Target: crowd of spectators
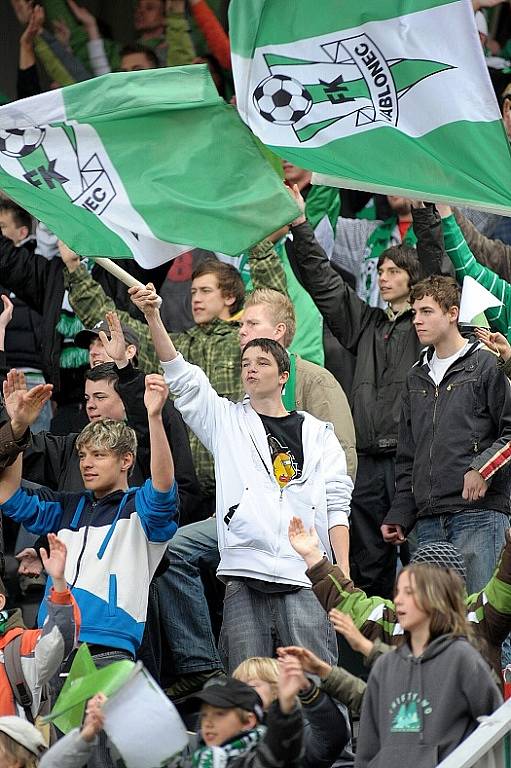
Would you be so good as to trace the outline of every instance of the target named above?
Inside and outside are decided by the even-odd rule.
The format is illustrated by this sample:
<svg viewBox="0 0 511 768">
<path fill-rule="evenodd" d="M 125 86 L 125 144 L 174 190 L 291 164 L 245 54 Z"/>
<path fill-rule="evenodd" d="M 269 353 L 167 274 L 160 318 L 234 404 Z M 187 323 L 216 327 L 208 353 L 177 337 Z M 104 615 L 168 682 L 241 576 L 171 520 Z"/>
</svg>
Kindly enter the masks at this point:
<svg viewBox="0 0 511 768">
<path fill-rule="evenodd" d="M 195 248 L 159 268 L 144 270 L 133 259 L 119 262 L 141 285 L 130 288 L 69 247 L 0 190 L 0 375 L 3 385 L 0 419 L 0 492 L 2 572 L 0 582 L 0 764 L 9 767 L 113 768 L 123 761 L 104 731 L 104 693 L 89 698 L 81 727 L 64 735 L 41 722 L 57 699 L 80 644 L 87 643 L 97 669 L 122 660 L 141 660 L 194 733 L 187 748 L 167 764 L 174 767 L 295 768 L 435 766 L 502 703 L 502 669 L 510 662 L 511 598 L 511 230 L 508 217 L 410 199 L 311 185 L 311 172 L 282 160 L 282 174 L 301 216 L 236 258 Z M 17 93 L 19 99 L 109 73 L 206 63 L 220 95 L 236 107 L 224 2 L 207 0 L 135 0 L 132 41 L 120 43 L 91 11 L 74 0 L 10 0 L 20 28 Z M 509 139 L 511 135 L 510 41 L 505 39 L 509 3 L 473 0 L 475 19 Z M 500 300 L 477 326 L 459 323 L 461 284 L 468 275 Z"/>
</svg>

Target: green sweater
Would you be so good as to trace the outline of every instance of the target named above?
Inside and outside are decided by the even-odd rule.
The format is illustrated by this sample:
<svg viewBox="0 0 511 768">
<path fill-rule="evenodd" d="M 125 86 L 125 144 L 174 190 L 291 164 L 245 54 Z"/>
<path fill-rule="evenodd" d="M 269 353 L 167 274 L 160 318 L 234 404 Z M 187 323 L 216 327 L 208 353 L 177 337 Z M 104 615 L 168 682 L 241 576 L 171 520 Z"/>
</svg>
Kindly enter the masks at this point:
<svg viewBox="0 0 511 768">
<path fill-rule="evenodd" d="M 465 276 L 470 276 L 502 302 L 500 306 L 487 309 L 485 314 L 492 329 L 505 335 L 507 339 L 511 341 L 511 284 L 501 278 L 489 268 L 479 263 L 472 253 L 454 216 L 454 214 L 442 220 L 446 251 L 455 268 L 457 281 L 461 283 Z"/>
</svg>

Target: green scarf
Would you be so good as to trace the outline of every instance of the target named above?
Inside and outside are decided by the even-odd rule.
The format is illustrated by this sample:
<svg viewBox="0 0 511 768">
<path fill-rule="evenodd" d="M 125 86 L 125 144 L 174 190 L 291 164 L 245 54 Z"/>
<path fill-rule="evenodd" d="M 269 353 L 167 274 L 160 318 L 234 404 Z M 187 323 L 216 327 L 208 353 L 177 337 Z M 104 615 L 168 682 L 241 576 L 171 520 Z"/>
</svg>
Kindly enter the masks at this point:
<svg viewBox="0 0 511 768">
<path fill-rule="evenodd" d="M 192 757 L 192 768 L 225 768 L 231 759 L 247 752 L 261 741 L 266 731 L 263 726 L 259 726 L 247 732 L 240 735 L 223 746 L 203 747 L 196 750 Z"/>
<path fill-rule="evenodd" d="M 56 329 L 63 337 L 63 345 L 60 355 L 60 367 L 68 369 L 75 368 L 88 364 L 89 356 L 87 350 L 76 347 L 73 342 L 75 335 L 85 327 L 76 316 L 62 310 Z"/>
<path fill-rule="evenodd" d="M 9 618 L 8 611 L 4 610 L 0 612 L 0 635 L 1 635 L 5 634 L 6 628 Z"/>
<path fill-rule="evenodd" d="M 296 354 L 289 352 L 290 365 L 290 369 L 288 381 L 286 383 L 282 395 L 282 399 L 285 409 L 290 412 L 296 410 Z"/>
<path fill-rule="evenodd" d="M 367 245 L 366 259 L 378 259 L 380 256 L 389 246 L 393 232 L 397 224 L 397 216 L 392 216 L 374 230 L 368 238 Z M 417 244 L 417 239 L 413 230 L 413 226 L 410 226 L 405 235 L 402 242 L 413 247 Z"/>
</svg>

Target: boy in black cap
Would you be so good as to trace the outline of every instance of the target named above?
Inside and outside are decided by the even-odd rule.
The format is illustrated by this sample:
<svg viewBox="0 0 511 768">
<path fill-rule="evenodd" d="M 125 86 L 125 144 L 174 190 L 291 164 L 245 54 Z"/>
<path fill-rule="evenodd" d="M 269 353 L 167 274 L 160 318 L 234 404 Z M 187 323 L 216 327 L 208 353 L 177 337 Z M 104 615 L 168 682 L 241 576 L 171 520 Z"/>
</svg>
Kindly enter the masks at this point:
<svg viewBox="0 0 511 768">
<path fill-rule="evenodd" d="M 297 697 L 303 673 L 299 660 L 290 656 L 281 658 L 278 685 L 278 697 L 267 712 L 266 725 L 262 726 L 263 714 L 263 704 L 255 689 L 236 679 L 228 678 L 223 683 L 217 679 L 188 700 L 200 701 L 200 734 L 198 743 L 191 745 L 169 764 L 169 768 L 212 768 L 219 765 L 223 768 L 285 768 L 299 768 L 302 750 L 303 720 Z"/>
</svg>

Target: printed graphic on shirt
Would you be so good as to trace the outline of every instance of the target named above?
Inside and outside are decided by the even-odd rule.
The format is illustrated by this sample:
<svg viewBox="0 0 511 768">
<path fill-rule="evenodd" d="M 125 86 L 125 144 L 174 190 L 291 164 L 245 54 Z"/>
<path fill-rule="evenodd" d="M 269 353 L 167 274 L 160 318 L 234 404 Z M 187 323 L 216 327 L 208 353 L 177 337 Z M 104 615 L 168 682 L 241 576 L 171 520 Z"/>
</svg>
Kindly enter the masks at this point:
<svg viewBox="0 0 511 768">
<path fill-rule="evenodd" d="M 395 733 L 398 732 L 417 733 L 423 730 L 422 719 L 424 715 L 431 714 L 432 710 L 430 703 L 427 699 L 422 699 L 417 692 L 409 692 L 403 694 L 393 701 L 389 711 L 393 716 L 391 728 L 391 732 Z"/>
<path fill-rule="evenodd" d="M 283 488 L 288 484 L 290 480 L 300 477 L 302 471 L 295 457 L 292 452 L 288 447 L 281 444 L 278 439 L 273 436 L 268 434 L 267 436 L 273 468 L 274 475 L 280 487 Z"/>
</svg>

